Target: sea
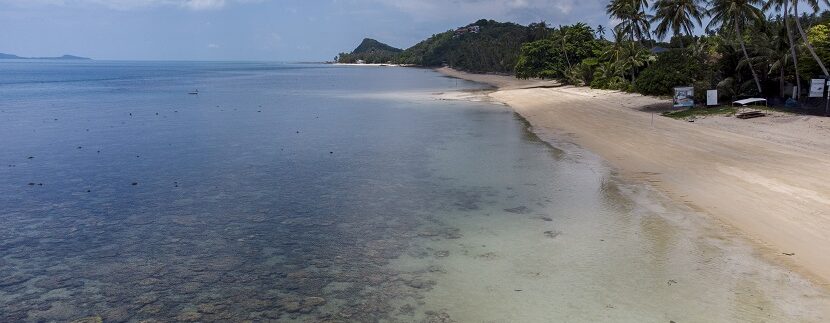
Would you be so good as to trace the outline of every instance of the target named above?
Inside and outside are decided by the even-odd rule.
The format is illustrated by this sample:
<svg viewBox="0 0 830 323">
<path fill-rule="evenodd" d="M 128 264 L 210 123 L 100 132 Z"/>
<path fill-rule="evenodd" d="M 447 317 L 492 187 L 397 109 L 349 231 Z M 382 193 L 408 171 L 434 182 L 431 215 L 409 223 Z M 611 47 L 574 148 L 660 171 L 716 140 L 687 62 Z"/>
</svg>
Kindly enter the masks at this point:
<svg viewBox="0 0 830 323">
<path fill-rule="evenodd" d="M 0 322 L 701 322 L 826 322 L 817 309 L 828 306 L 827 295 L 801 276 L 758 256 L 759 250 L 740 236 L 645 187 L 626 182 L 594 154 L 568 142 L 540 141 L 527 122 L 508 107 L 486 99 L 487 86 L 444 76 L 430 69 L 257 62 L 185 62 L 8 60 L 0 63 Z"/>
</svg>

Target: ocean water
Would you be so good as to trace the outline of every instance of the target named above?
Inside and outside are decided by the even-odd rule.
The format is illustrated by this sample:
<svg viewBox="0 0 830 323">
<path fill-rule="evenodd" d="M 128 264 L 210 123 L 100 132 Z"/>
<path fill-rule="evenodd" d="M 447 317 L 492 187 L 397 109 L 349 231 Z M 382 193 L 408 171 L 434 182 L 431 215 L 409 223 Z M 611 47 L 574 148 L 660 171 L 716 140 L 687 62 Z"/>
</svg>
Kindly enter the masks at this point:
<svg viewBox="0 0 830 323">
<path fill-rule="evenodd" d="M 66 322 L 83 319 L 113 322 L 225 321 L 326 322 L 820 322 L 827 319 L 828 295 L 801 277 L 758 255 L 759 250 L 728 231 L 662 199 L 655 192 L 620 181 L 595 155 L 563 142 L 551 147 L 530 133 L 525 122 L 507 107 L 491 103 L 441 99 L 437 94 L 452 91 L 481 92 L 482 85 L 446 78 L 430 70 L 263 63 L 180 62 L 86 62 L 8 61 L 0 65 L 0 322 Z"/>
</svg>

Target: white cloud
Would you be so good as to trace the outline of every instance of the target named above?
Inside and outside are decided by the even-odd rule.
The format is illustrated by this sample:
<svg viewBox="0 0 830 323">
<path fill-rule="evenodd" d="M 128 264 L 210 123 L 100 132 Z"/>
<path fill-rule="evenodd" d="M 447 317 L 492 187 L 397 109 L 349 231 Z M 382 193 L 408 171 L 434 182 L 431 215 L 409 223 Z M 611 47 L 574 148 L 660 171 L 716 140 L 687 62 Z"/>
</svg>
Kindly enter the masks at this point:
<svg viewBox="0 0 830 323">
<path fill-rule="evenodd" d="M 212 49 L 217 49 L 221 47 L 220 45 L 213 43 L 211 43 L 207 45 L 207 48 Z"/>
<path fill-rule="evenodd" d="M 0 5 L 5 4 L 14 5 L 23 7 L 42 6 L 100 6 L 118 10 L 128 10 L 140 8 L 157 7 L 177 7 L 192 10 L 206 10 L 219 9 L 224 7 L 230 3 L 241 3 L 258 2 L 262 0 L 0 0 Z"/>
<path fill-rule="evenodd" d="M 567 24 L 581 21 L 596 22 L 607 19 L 605 15 L 605 6 L 608 0 L 351 0 L 352 3 L 361 3 L 391 8 L 410 16 L 416 21 L 423 22 L 441 20 L 477 19 L 484 18 L 525 23 L 543 20 L 557 24 Z"/>
</svg>

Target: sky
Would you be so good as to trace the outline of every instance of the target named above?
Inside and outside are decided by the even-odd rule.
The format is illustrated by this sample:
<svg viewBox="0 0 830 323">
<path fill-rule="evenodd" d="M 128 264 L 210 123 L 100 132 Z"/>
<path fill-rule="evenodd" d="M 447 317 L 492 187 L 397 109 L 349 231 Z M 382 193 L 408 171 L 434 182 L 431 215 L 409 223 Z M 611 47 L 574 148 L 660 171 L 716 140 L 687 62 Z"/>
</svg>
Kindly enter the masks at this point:
<svg viewBox="0 0 830 323">
<path fill-rule="evenodd" d="M 608 0 L 302 0 L 0 0 L 0 52 L 29 57 L 57 56 L 70 54 L 100 59 L 131 60 L 248 60 L 293 62 L 332 60 L 337 53 L 351 51 L 367 36 L 397 47 L 406 48 L 431 35 L 471 23 L 482 18 L 526 24 L 543 20 L 555 26 L 584 21 L 593 27 L 610 23 L 604 9 Z"/>
</svg>

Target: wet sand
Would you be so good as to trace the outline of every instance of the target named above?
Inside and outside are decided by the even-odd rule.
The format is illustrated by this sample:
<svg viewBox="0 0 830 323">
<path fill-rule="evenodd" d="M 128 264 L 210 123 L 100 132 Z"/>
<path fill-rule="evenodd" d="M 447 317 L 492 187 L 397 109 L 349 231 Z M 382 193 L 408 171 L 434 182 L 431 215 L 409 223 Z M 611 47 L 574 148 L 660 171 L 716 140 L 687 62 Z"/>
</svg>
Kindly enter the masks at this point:
<svg viewBox="0 0 830 323">
<path fill-rule="evenodd" d="M 443 69 L 439 71 L 450 76 L 490 84 L 499 88 L 488 94 L 489 98 L 509 105 L 530 123 L 535 134 L 547 142 L 572 143 L 589 150 L 610 166 L 625 186 L 631 184 L 632 190 L 649 192 L 637 204 L 651 205 L 655 221 L 666 222 L 655 234 L 665 235 L 664 239 L 684 241 L 685 248 L 667 248 L 661 256 L 673 263 L 683 263 L 717 282 L 716 272 L 739 279 L 745 287 L 751 285 L 772 295 L 783 286 L 823 296 L 798 298 L 795 294 L 783 304 L 779 296 L 768 297 L 767 301 L 797 312 L 806 307 L 825 319 L 829 310 L 826 294 L 830 268 L 830 199 L 829 152 L 820 145 L 809 145 L 809 141 L 787 146 L 780 135 L 774 140 L 765 140 L 764 135 L 752 136 L 749 131 L 720 129 L 711 122 L 704 126 L 656 116 L 652 125 L 651 114 L 640 110 L 650 105 L 665 103 L 655 98 L 617 92 L 558 86 L 549 82 L 519 80 L 497 75 L 474 75 Z M 761 295 L 742 292 L 740 286 L 723 281 L 721 290 L 707 293 L 734 293 L 735 297 L 749 296 L 765 298 Z M 721 316 L 714 310 L 710 321 L 761 320 L 762 316 Z M 768 314 L 780 320 L 813 321 L 804 317 Z M 556 255 L 542 253 L 535 256 L 556 259 Z M 610 260 L 611 268 L 624 268 Z M 655 304 L 666 299 L 657 297 Z M 630 316 L 616 319 L 638 319 Z M 716 308 L 724 304 L 708 304 Z M 797 141 L 798 134 L 789 137 Z M 629 262 L 642 261 L 629 258 Z M 611 308 L 619 307 L 611 302 Z"/>
</svg>

